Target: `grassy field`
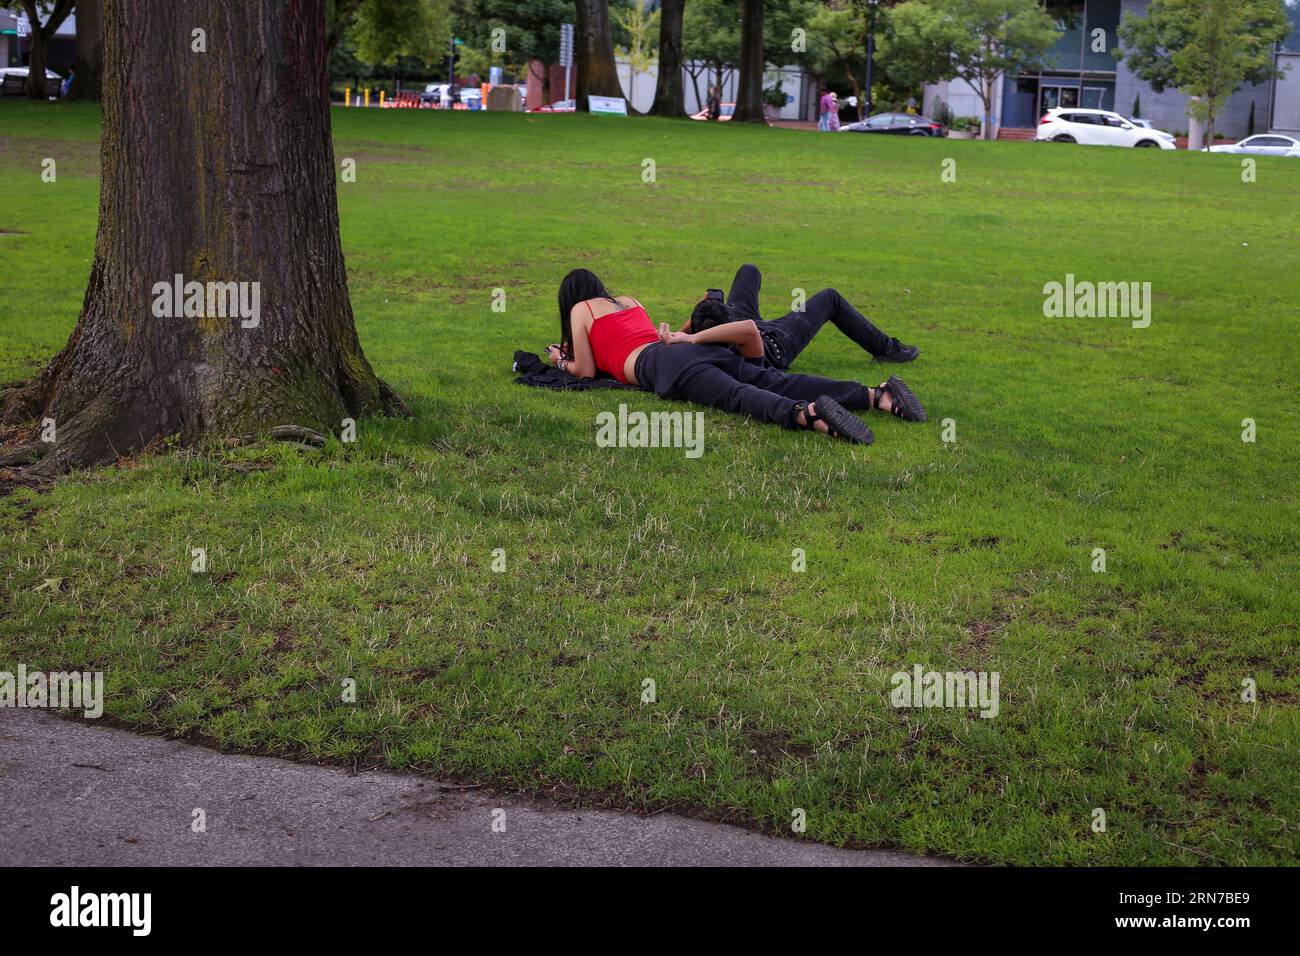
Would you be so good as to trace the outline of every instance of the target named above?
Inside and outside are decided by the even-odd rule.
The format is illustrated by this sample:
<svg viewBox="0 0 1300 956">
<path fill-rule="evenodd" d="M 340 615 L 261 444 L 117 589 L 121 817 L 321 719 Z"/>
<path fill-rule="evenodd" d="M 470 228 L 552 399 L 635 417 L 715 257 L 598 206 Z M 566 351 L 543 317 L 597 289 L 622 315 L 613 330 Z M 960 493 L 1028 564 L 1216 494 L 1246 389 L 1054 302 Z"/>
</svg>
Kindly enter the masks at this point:
<svg viewBox="0 0 1300 956">
<path fill-rule="evenodd" d="M 984 862 L 1094 864 L 1295 864 L 1300 857 L 1300 670 L 1296 476 L 1300 163 L 1262 158 L 1251 184 L 1234 156 L 844 136 L 639 119 L 335 110 L 336 156 L 357 161 L 357 182 L 339 184 L 342 231 L 360 336 L 373 366 L 411 402 L 414 420 L 362 420 L 356 444 L 166 450 L 0 499 L 0 665 L 106 670 L 111 720 L 234 749 L 454 776 L 588 804 L 680 810 L 834 844 L 890 846 Z M 833 286 L 922 356 L 901 372 L 931 411 L 927 426 L 870 415 L 877 444 L 863 449 L 707 411 L 705 453 L 596 447 L 597 412 L 673 408 L 644 393 L 555 394 L 512 384 L 511 353 L 557 340 L 556 286 L 567 269 L 584 264 L 673 324 L 746 260 L 765 269 L 764 312 L 786 312 L 793 289 Z M 0 102 L 0 382 L 31 376 L 64 344 L 83 298 L 96 229 L 98 112 L 79 106 Z M 890 707 L 891 674 L 913 667 L 999 673 L 1000 713 Z M 1043 285 L 1075 278 L 1152 283 L 1153 320 L 1044 318 Z M 828 326 L 795 369 L 876 383 L 888 375 Z M 192 547 L 207 548 L 208 573 L 190 574 Z M 57 183 L 40 182 L 42 158 L 57 159 Z M 795 807 L 806 811 L 806 833 L 790 834 Z M 357 681 L 356 703 L 341 700 L 343 679 Z M 1242 442 L 1242 419 L 1257 422 L 1257 441 Z M 806 551 L 807 572 L 791 571 L 793 550 Z M 1094 548 L 1106 549 L 1106 572 L 1092 571 Z"/>
</svg>

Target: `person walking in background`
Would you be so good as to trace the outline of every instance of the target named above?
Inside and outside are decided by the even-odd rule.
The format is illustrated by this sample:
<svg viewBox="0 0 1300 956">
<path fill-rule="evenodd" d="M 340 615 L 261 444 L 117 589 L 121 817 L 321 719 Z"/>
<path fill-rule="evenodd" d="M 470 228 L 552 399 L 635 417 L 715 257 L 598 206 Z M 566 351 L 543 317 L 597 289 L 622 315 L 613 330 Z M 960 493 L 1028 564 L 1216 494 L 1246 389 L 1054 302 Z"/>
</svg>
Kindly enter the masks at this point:
<svg viewBox="0 0 1300 956">
<path fill-rule="evenodd" d="M 828 131 L 840 131 L 839 110 L 840 106 L 837 94 L 833 93 L 829 93 L 830 99 L 830 108 L 827 125 Z"/>
<path fill-rule="evenodd" d="M 819 113 L 818 130 L 824 132 L 829 131 L 829 125 L 832 95 L 828 89 L 823 88 L 819 102 Z"/>
<path fill-rule="evenodd" d="M 67 78 L 63 79 L 60 85 L 60 95 L 62 99 L 69 99 L 73 84 L 75 80 L 75 69 L 70 66 Z"/>
<path fill-rule="evenodd" d="M 707 107 L 708 112 L 707 117 L 709 121 L 719 121 L 721 114 L 721 107 L 720 92 L 718 86 L 710 86 Z"/>
</svg>

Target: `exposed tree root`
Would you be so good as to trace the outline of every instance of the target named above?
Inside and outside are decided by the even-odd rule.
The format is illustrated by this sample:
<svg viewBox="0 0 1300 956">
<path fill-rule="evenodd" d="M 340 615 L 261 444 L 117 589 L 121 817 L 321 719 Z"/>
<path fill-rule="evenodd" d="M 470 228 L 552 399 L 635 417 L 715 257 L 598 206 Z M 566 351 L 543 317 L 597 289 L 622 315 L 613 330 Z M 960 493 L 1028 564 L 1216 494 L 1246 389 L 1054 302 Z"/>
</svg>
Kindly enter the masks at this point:
<svg viewBox="0 0 1300 956">
<path fill-rule="evenodd" d="M 382 379 L 378 379 L 379 393 L 386 414 L 393 417 L 412 418 L 413 413 L 405 401 Z"/>
<path fill-rule="evenodd" d="M 105 426 L 115 416 L 108 414 L 106 396 L 100 395 L 100 402 L 93 402 L 71 421 L 59 424 L 55 442 L 25 440 L 8 447 L 0 446 L 0 469 L 6 470 L 0 481 L 9 485 L 36 484 L 58 477 L 75 468 L 104 464 L 140 450 L 149 450 L 163 434 L 145 434 L 162 426 L 162 417 L 148 424 L 141 422 L 141 430 L 131 433 Z M 4 408 L 0 423 L 12 422 L 10 437 L 30 438 L 36 429 L 21 426 L 40 425 L 36 418 L 46 411 L 44 404 L 49 392 L 48 377 L 44 374 L 25 383 L 14 384 L 0 393 Z M 298 442 L 305 446 L 319 449 L 329 441 L 329 434 L 303 425 L 286 424 L 273 427 L 263 434 L 276 441 Z M 388 384 L 379 379 L 379 411 L 393 417 L 414 417 L 409 406 Z M 238 443 L 248 444 L 258 441 L 258 435 L 244 435 L 231 439 Z"/>
<path fill-rule="evenodd" d="M 49 449 L 50 445 L 40 442 L 30 442 L 7 449 L 0 449 L 0 468 L 6 468 L 32 464 L 41 458 Z"/>
<path fill-rule="evenodd" d="M 327 440 L 327 436 L 315 430 L 301 426 L 293 425 L 283 425 L 270 428 L 269 433 L 272 438 L 278 441 L 297 441 L 315 448 L 323 447 Z"/>
</svg>

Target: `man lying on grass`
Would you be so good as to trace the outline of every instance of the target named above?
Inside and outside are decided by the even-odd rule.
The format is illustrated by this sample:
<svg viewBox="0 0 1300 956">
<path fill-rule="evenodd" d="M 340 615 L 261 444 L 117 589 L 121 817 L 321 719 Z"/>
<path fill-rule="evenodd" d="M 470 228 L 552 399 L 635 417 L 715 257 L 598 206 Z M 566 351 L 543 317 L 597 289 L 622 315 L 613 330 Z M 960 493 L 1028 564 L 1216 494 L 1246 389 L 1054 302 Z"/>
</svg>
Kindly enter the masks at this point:
<svg viewBox="0 0 1300 956">
<path fill-rule="evenodd" d="M 808 299 L 801 310 L 793 310 L 774 322 L 763 320 L 759 311 L 758 298 L 761 285 L 761 272 L 753 264 L 745 264 L 737 271 L 724 303 L 720 290 L 711 290 L 698 304 L 681 331 L 697 333 L 723 323 L 744 320 L 754 320 L 763 338 L 765 363 L 781 370 L 788 370 L 800 352 L 807 347 L 826 321 L 830 321 L 848 338 L 880 362 L 910 362 L 920 354 L 918 348 L 900 343 L 898 339 L 887 336 L 856 309 L 834 288 L 823 289 Z"/>
<path fill-rule="evenodd" d="M 754 319 L 727 322 L 698 332 L 672 332 L 665 322 L 657 332 L 642 305 L 634 297 L 613 297 L 591 271 L 577 268 L 564 277 L 558 293 L 561 344 L 547 348 L 547 358 L 564 372 L 577 377 L 593 377 L 600 370 L 625 383 L 654 392 L 661 397 L 690 401 L 747 415 L 791 429 L 811 429 L 863 445 L 874 441 L 872 431 L 848 409 L 876 409 L 908 421 L 926 421 L 925 409 L 906 385 L 894 376 L 874 389 L 858 383 L 787 373 L 762 364 L 765 343 Z"/>
</svg>

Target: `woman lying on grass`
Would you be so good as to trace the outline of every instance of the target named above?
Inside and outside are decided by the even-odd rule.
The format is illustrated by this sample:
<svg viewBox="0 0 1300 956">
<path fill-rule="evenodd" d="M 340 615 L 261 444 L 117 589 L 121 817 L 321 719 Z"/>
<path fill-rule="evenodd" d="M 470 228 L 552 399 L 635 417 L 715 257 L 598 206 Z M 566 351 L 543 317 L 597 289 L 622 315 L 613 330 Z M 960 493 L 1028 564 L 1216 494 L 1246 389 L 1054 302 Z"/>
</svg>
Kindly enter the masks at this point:
<svg viewBox="0 0 1300 956">
<path fill-rule="evenodd" d="M 858 383 L 782 372 L 759 364 L 765 349 L 758 328 L 752 320 L 730 322 L 696 333 L 672 332 L 665 322 L 657 332 L 641 304 L 631 297 L 613 297 L 591 271 L 577 268 L 564 277 L 559 290 L 561 344 L 547 348 L 548 360 L 574 377 L 593 377 L 600 371 L 666 398 L 678 399 L 724 409 L 790 428 L 812 429 L 856 443 L 871 444 L 873 432 L 848 409 L 877 409 L 908 421 L 926 421 L 925 409 L 902 381 L 892 376 L 875 389 Z"/>
</svg>

